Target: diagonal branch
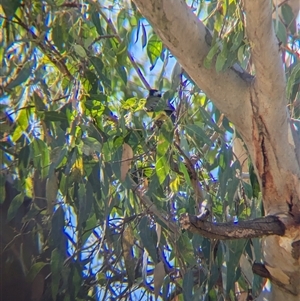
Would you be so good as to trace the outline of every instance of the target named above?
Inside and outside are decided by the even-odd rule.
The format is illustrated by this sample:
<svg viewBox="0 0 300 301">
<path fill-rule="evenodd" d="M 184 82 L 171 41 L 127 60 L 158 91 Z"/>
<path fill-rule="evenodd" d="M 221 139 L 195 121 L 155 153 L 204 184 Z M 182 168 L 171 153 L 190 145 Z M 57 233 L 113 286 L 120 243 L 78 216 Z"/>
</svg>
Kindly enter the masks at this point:
<svg viewBox="0 0 300 301">
<path fill-rule="evenodd" d="M 158 209 L 154 203 L 152 202 L 148 196 L 144 194 L 144 193 L 135 182 L 131 179 L 130 178 L 131 185 L 131 189 L 138 197 L 143 205 L 146 207 L 147 211 L 151 212 L 152 213 L 158 218 L 173 232 L 175 236 L 174 239 L 178 238 L 180 235 L 180 228 L 169 218 L 169 214 L 163 210 L 162 209 Z"/>
<path fill-rule="evenodd" d="M 262 218 L 258 218 L 251 220 L 244 221 L 240 221 L 237 223 L 230 222 L 224 223 L 217 223 L 211 222 L 204 220 L 198 216 L 186 214 L 181 214 L 180 221 L 181 227 L 186 230 L 196 233 L 208 238 L 220 239 L 224 240 L 233 239 L 252 238 L 265 236 L 270 235 L 278 235 L 282 236 L 285 232 L 285 228 L 284 224 L 280 221 L 278 217 L 274 216 L 269 216 Z"/>
</svg>

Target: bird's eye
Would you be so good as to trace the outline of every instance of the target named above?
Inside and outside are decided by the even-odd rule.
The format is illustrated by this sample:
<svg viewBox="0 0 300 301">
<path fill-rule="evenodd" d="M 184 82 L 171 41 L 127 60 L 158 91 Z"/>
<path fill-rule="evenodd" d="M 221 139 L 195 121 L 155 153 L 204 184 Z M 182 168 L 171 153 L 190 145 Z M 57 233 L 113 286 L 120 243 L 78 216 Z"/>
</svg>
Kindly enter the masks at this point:
<svg viewBox="0 0 300 301">
<path fill-rule="evenodd" d="M 156 96 L 161 97 L 161 93 L 158 91 L 157 91 L 153 93 L 153 96 Z"/>
</svg>

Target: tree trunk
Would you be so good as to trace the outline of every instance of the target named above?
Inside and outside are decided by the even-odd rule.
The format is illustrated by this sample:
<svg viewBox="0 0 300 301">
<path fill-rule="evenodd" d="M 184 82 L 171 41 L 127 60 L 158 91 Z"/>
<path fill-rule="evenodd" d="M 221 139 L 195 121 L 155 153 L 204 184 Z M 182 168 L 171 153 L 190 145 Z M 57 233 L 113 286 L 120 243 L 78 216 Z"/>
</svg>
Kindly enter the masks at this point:
<svg viewBox="0 0 300 301">
<path fill-rule="evenodd" d="M 263 203 L 266 215 L 277 215 L 286 226 L 285 235 L 281 237 L 273 235 L 263 239 L 262 248 L 266 267 L 270 274 L 273 286 L 272 291 L 268 296 L 268 300 L 300 300 L 300 257 L 295 246 L 300 239 L 300 142 L 286 108 L 287 102 L 285 92 L 285 76 L 280 54 L 280 48 L 274 32 L 272 18 L 272 6 L 270 1 L 244 0 L 244 9 L 246 17 L 246 32 L 251 48 L 252 59 L 255 69 L 255 77 L 233 67 L 223 72 L 217 73 L 214 67 L 207 70 L 204 66 L 204 60 L 209 50 L 209 32 L 183 0 L 134 0 L 141 12 L 149 21 L 159 36 L 188 74 L 215 104 L 233 123 L 246 144 L 258 177 L 263 197 Z"/>
</svg>

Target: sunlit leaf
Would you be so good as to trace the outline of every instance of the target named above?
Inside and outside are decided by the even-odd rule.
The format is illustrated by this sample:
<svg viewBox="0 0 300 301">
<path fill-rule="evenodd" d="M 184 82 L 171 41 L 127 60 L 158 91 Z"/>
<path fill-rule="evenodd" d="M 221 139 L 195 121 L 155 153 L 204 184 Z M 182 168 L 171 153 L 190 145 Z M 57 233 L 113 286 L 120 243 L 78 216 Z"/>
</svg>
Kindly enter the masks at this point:
<svg viewBox="0 0 300 301">
<path fill-rule="evenodd" d="M 78 55 L 82 58 L 84 58 L 88 55 L 87 54 L 85 50 L 81 45 L 77 44 L 76 44 L 73 46 L 76 53 Z"/>
<path fill-rule="evenodd" d="M 219 48 L 218 44 L 216 42 L 212 47 L 209 52 L 205 58 L 204 63 L 205 68 L 209 69 L 211 66 L 212 61 Z"/>
<path fill-rule="evenodd" d="M 156 64 L 157 61 L 161 54 L 163 48 L 161 40 L 156 36 L 158 35 L 153 34 L 149 40 L 148 39 L 147 50 L 148 57 L 150 60 L 150 62 L 152 66 L 151 68 L 153 69 Z"/>
<path fill-rule="evenodd" d="M 168 175 L 170 170 L 170 166 L 166 156 L 164 155 L 159 157 L 158 156 L 155 167 L 156 168 L 156 172 L 159 180 L 159 183 L 162 184 Z"/>
</svg>

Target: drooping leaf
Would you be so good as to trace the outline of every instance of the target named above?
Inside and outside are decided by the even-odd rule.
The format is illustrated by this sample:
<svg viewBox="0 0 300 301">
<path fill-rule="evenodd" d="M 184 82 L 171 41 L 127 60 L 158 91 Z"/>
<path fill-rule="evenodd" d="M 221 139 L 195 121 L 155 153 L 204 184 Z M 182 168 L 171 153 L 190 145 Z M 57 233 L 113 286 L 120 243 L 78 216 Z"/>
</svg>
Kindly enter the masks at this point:
<svg viewBox="0 0 300 301">
<path fill-rule="evenodd" d="M 56 203 L 57 199 L 58 187 L 58 180 L 56 175 L 54 171 L 52 174 L 50 174 L 46 182 L 46 196 L 48 207 L 48 214 L 52 214 L 53 208 Z"/>
<path fill-rule="evenodd" d="M 17 195 L 13 198 L 13 199 L 9 207 L 7 214 L 7 221 L 8 221 L 12 220 L 15 216 L 18 210 L 23 203 L 24 199 L 24 195 L 21 193 Z"/>
<path fill-rule="evenodd" d="M 92 11 L 91 18 L 92 16 L 92 21 L 94 24 L 96 28 L 98 34 L 99 34 L 101 37 L 104 33 L 100 22 L 99 13 L 95 11 L 93 13 Z"/>
<path fill-rule="evenodd" d="M 239 239 L 241 240 L 234 240 L 226 241 L 225 244 L 226 245 L 225 262 L 227 263 L 222 265 L 222 276 L 223 286 L 224 292 L 228 295 L 230 291 L 230 290 L 234 290 L 234 283 L 236 280 L 236 276 L 238 264 L 241 256 L 244 251 L 246 246 L 247 240 L 243 239 Z"/>
<path fill-rule="evenodd" d="M 150 228 L 150 226 L 148 222 L 148 219 L 145 215 L 141 220 L 138 227 L 139 227 L 139 234 L 142 242 L 144 246 L 154 262 L 157 263 L 158 261 L 156 245 L 157 243 L 157 238 L 154 230 Z"/>
<path fill-rule="evenodd" d="M 133 232 L 130 226 L 127 226 L 124 230 L 122 234 L 122 250 L 125 263 L 125 265 L 128 277 L 128 283 L 129 285 L 133 284 L 135 277 L 135 262 L 133 259 L 133 252 L 132 248 L 134 244 L 134 237 Z"/>
<path fill-rule="evenodd" d="M 151 70 L 155 67 L 156 63 L 160 56 L 163 48 L 161 40 L 156 36 L 158 35 L 153 34 L 148 41 L 147 48 L 147 54 L 151 64 Z"/>
<path fill-rule="evenodd" d="M 26 81 L 32 73 L 32 63 L 28 62 L 30 63 L 25 63 L 24 65 L 15 78 L 11 81 L 9 83 L 6 87 L 6 89 L 12 89 L 20 85 Z"/>
<path fill-rule="evenodd" d="M 121 172 L 120 170 L 121 176 L 120 174 L 121 181 L 124 181 L 129 170 L 131 166 L 131 164 L 133 157 L 133 151 L 131 147 L 126 143 L 124 143 L 122 147 L 122 151 L 121 166 Z"/>
<path fill-rule="evenodd" d="M 188 135 L 196 141 L 198 140 L 199 141 L 203 143 L 205 143 L 210 146 L 212 142 L 211 141 L 207 135 L 205 133 L 199 126 L 195 125 L 187 125 L 186 124 L 185 129 Z"/>
<path fill-rule="evenodd" d="M 159 180 L 159 184 L 162 184 L 168 175 L 170 170 L 170 165 L 167 159 L 167 156 L 165 155 L 158 157 L 156 161 L 155 167 L 157 175 Z"/>
<path fill-rule="evenodd" d="M 190 268 L 185 274 L 183 280 L 183 288 L 182 286 L 183 292 L 183 296 L 185 301 L 188 301 L 193 299 L 193 291 L 194 281 L 193 272 Z"/>
<path fill-rule="evenodd" d="M 58 249 L 54 249 L 51 254 L 51 261 L 50 261 L 52 277 L 51 286 L 52 299 L 55 300 L 56 300 L 57 294 L 58 294 L 61 277 L 61 273 L 63 264 L 63 258 L 61 252 L 58 251 Z"/>
<path fill-rule="evenodd" d="M 160 261 L 159 263 L 155 265 L 153 278 L 154 280 L 154 290 L 155 298 L 157 299 L 162 285 L 163 283 L 164 278 L 166 275 L 166 274 L 163 261 Z"/>
</svg>

